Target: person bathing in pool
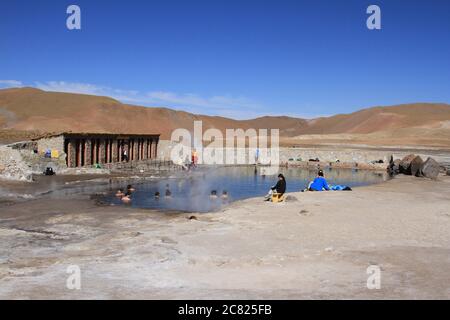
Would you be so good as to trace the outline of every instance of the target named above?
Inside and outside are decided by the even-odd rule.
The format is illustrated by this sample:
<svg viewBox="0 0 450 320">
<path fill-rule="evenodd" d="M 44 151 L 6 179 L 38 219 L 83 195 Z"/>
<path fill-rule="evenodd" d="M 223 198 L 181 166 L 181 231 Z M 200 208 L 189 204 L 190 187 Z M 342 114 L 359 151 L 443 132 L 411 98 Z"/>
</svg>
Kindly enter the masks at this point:
<svg viewBox="0 0 450 320">
<path fill-rule="evenodd" d="M 221 198 L 223 199 L 221 200 L 227 200 L 228 198 L 228 192 L 225 190 L 223 190 Z"/>
<path fill-rule="evenodd" d="M 172 194 L 171 190 L 170 192 L 170 188 L 169 184 L 166 185 L 165 196 L 167 198 L 171 198 Z"/>
<path fill-rule="evenodd" d="M 328 191 L 330 190 L 330 186 L 329 188 L 327 181 L 324 177 L 324 174 L 322 170 L 319 170 L 318 173 L 317 177 L 311 182 L 309 184 L 307 190 L 310 191 L 324 191 L 324 190 Z"/>
<path fill-rule="evenodd" d="M 132 199 L 131 198 L 131 194 L 132 193 L 128 192 L 121 198 L 122 202 L 126 203 L 130 203 Z"/>
<path fill-rule="evenodd" d="M 125 195 L 123 191 L 123 189 L 119 189 L 116 193 L 115 196 L 119 198 L 124 197 L 122 196 L 126 196 Z"/>
<path fill-rule="evenodd" d="M 282 195 L 286 192 L 286 180 L 283 174 L 279 174 L 278 177 L 278 181 L 276 185 L 272 187 L 271 188 L 268 193 L 265 197 L 266 202 L 267 201 L 271 200 L 273 194 L 276 193 Z"/>
</svg>

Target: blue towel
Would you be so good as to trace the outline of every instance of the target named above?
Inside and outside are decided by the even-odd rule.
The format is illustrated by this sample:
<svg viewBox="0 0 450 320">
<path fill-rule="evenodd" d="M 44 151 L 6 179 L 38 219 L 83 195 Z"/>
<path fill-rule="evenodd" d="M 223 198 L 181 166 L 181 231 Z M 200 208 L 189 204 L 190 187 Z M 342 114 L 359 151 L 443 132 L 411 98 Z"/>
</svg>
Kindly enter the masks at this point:
<svg viewBox="0 0 450 320">
<path fill-rule="evenodd" d="M 351 191 L 352 189 L 350 187 L 342 185 L 334 185 L 336 186 L 331 186 L 330 189 L 334 191 Z"/>
</svg>

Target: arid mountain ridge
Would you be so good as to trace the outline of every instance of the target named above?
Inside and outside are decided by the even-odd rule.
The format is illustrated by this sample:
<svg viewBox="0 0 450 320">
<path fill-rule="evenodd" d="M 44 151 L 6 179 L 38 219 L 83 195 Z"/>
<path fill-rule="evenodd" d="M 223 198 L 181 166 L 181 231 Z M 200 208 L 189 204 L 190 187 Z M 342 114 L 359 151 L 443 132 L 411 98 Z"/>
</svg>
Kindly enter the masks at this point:
<svg viewBox="0 0 450 320">
<path fill-rule="evenodd" d="M 48 92 L 33 88 L 14 88 L 0 90 L 0 132 L 25 132 L 42 133 L 71 131 L 75 132 L 128 133 L 149 134 L 159 133 L 163 139 L 169 139 L 172 131 L 178 128 L 192 129 L 194 121 L 202 120 L 204 129 L 215 128 L 220 130 L 241 128 L 270 129 L 279 129 L 281 137 L 294 142 L 314 137 L 320 140 L 328 136 L 334 139 L 354 139 L 358 137 L 364 137 L 374 141 L 381 139 L 387 143 L 403 137 L 408 140 L 406 144 L 411 144 L 415 138 L 426 144 L 432 144 L 435 140 L 437 145 L 446 144 L 450 139 L 450 104 L 423 103 L 407 104 L 393 106 L 368 108 L 352 113 L 312 119 L 305 119 L 282 116 L 267 116 L 249 120 L 236 120 L 223 117 L 200 115 L 164 108 L 143 107 L 124 104 L 112 98 L 68 93 Z"/>
</svg>

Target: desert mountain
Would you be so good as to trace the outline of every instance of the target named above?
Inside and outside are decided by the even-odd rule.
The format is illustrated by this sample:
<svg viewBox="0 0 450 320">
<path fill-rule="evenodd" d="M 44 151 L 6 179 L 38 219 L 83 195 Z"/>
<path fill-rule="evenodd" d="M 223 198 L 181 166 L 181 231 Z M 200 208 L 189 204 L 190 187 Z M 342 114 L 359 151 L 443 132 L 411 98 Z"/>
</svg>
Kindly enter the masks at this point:
<svg viewBox="0 0 450 320">
<path fill-rule="evenodd" d="M 381 136 L 387 139 L 391 135 L 404 135 L 410 138 L 415 135 L 442 134 L 450 138 L 450 104 L 429 104 L 425 103 L 409 104 L 386 107 L 373 107 L 349 114 L 345 114 L 308 120 L 290 117 L 263 117 L 250 120 L 237 120 L 221 117 L 198 115 L 166 108 L 155 108 L 127 105 L 111 98 L 78 94 L 48 92 L 32 88 L 0 89 L 0 130 L 24 132 L 59 132 L 63 131 L 84 132 L 135 133 L 160 133 L 163 139 L 168 139 L 172 131 L 177 128 L 192 129 L 194 120 L 202 120 L 204 129 L 215 128 L 222 130 L 229 128 L 265 128 L 269 129 L 278 128 L 281 136 L 290 139 L 301 138 L 310 135 L 321 136 L 326 135 L 369 136 Z"/>
</svg>

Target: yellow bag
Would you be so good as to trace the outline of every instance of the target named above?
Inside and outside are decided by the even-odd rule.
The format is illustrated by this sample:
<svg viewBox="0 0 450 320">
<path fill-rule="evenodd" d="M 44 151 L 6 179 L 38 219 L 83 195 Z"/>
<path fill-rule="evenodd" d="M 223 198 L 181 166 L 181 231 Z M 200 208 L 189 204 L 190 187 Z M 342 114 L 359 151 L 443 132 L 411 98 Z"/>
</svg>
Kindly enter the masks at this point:
<svg viewBox="0 0 450 320">
<path fill-rule="evenodd" d="M 275 203 L 283 202 L 284 200 L 284 195 L 282 194 L 277 193 L 273 193 L 272 196 L 272 202 Z"/>
</svg>

